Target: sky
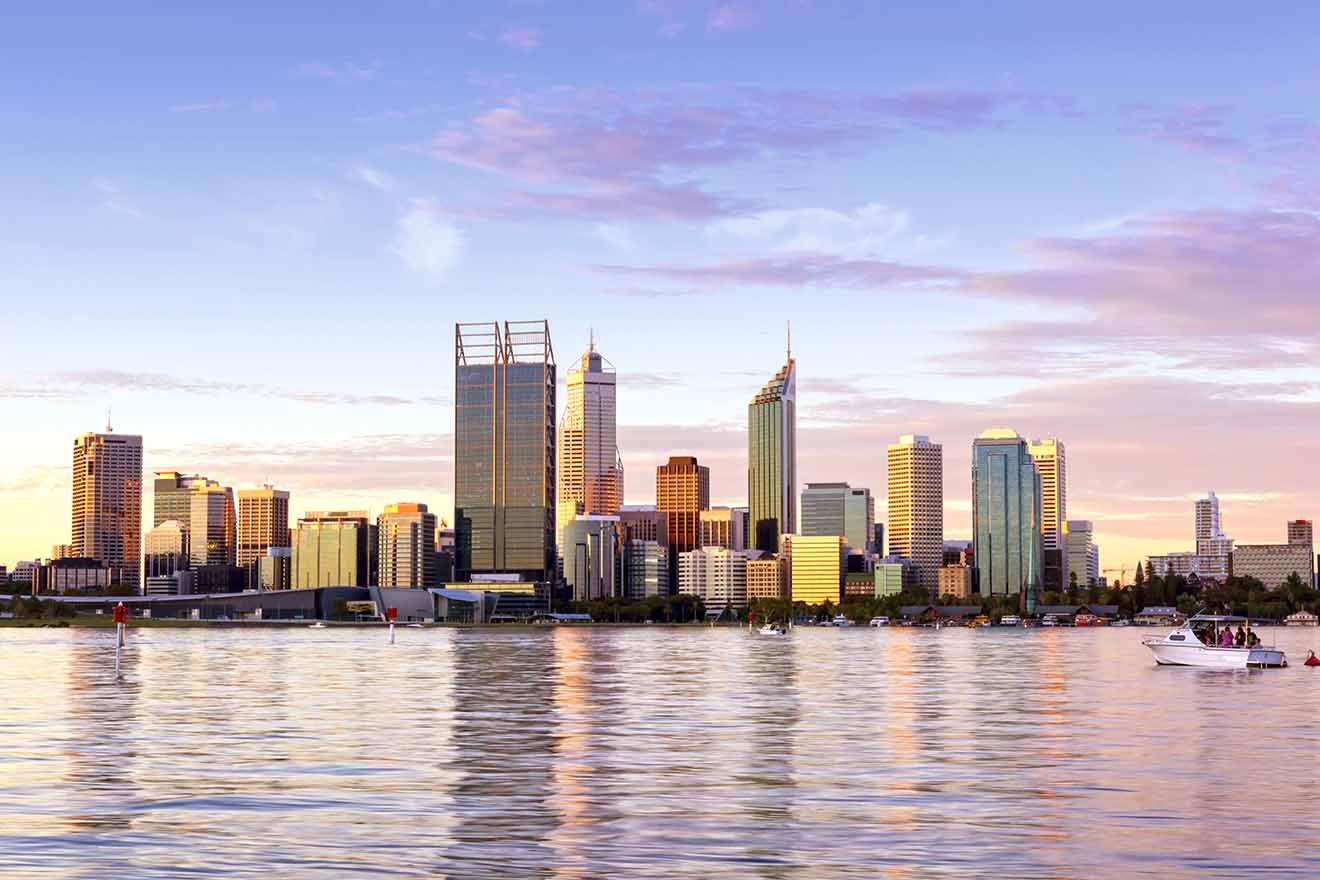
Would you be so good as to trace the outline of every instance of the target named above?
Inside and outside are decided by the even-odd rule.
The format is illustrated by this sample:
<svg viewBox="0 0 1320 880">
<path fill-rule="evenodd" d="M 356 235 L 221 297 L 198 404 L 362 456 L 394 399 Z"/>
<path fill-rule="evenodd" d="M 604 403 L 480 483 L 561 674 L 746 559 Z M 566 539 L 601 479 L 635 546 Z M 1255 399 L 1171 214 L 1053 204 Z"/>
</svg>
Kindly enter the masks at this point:
<svg viewBox="0 0 1320 880">
<path fill-rule="evenodd" d="M 68 538 L 71 440 L 105 425 L 144 436 L 146 469 L 198 472 L 240 489 L 268 481 L 292 492 L 292 511 L 422 500 L 447 516 L 452 506 L 453 322 L 549 319 L 561 378 L 592 334 L 619 374 L 619 429 L 629 503 L 654 502 L 653 468 L 672 454 L 692 454 L 711 467 L 715 503 L 742 503 L 746 492 L 746 402 L 783 362 L 787 320 L 799 372 L 799 479 L 871 486 L 883 521 L 885 447 L 903 433 L 925 433 L 944 446 L 947 538 L 970 536 L 970 442 L 992 425 L 1066 442 L 1069 517 L 1093 520 L 1103 568 L 1193 546 L 1192 499 L 1217 490 L 1226 532 L 1241 542 L 1285 541 L 1285 520 L 1320 515 L 1320 475 L 1313 454 L 1320 425 L 1320 104 L 1320 7 L 1308 3 L 1202 4 L 916 3 L 488 0 L 484 2 L 154 4 L 11 3 L 0 46 L 0 564 L 42 556 Z"/>
</svg>

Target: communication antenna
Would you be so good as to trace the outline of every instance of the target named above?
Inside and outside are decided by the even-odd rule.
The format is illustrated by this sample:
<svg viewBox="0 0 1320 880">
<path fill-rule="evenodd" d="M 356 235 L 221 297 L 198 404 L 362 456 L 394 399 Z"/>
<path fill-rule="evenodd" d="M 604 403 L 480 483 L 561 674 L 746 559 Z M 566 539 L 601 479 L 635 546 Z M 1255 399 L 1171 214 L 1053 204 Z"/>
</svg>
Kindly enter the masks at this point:
<svg viewBox="0 0 1320 880">
<path fill-rule="evenodd" d="M 113 433 L 112 420 L 112 408 L 108 406 L 107 410 L 107 414 L 106 433 Z"/>
<path fill-rule="evenodd" d="M 786 321 L 786 348 L 787 360 L 792 360 L 791 351 L 791 321 Z"/>
</svg>

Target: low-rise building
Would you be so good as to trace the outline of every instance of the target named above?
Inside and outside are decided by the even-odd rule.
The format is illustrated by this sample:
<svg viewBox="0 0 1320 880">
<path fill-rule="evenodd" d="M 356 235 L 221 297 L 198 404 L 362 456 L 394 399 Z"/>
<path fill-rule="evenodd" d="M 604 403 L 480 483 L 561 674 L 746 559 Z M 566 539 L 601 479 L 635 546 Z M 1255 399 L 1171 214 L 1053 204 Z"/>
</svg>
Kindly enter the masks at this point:
<svg viewBox="0 0 1320 880">
<path fill-rule="evenodd" d="M 1274 589 L 1286 582 L 1294 572 L 1307 585 L 1311 584 L 1312 562 L 1310 547 L 1302 544 L 1238 544 L 1232 551 L 1232 574 L 1237 577 L 1251 577 L 1257 579 L 1268 589 Z"/>
<path fill-rule="evenodd" d="M 940 596 L 952 596 L 958 598 L 966 598 L 972 595 L 972 569 L 965 565 L 945 565 L 940 568 L 939 572 L 938 591 Z"/>
<path fill-rule="evenodd" d="M 1134 616 L 1133 622 L 1138 625 L 1161 626 L 1174 626 L 1181 622 L 1182 616 L 1174 606 L 1146 606 Z"/>
<path fill-rule="evenodd" d="M 784 563 L 782 559 L 772 554 L 768 554 L 753 558 L 748 558 L 746 565 L 746 589 L 748 601 L 760 598 L 771 599 L 781 599 L 786 598 Z M 748 551 L 749 556 L 760 551 Z"/>
<path fill-rule="evenodd" d="M 910 565 L 905 561 L 896 557 L 888 557 L 876 563 L 874 571 L 875 591 L 875 596 L 882 597 L 901 594 L 905 585 L 912 579 L 909 573 Z"/>
</svg>

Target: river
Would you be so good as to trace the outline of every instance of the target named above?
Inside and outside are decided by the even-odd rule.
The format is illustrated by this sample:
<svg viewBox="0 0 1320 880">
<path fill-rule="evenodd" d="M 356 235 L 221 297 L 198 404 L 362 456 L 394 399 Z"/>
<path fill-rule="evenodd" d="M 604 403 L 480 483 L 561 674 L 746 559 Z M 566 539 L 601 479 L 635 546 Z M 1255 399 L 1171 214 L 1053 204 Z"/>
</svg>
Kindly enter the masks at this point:
<svg viewBox="0 0 1320 880">
<path fill-rule="evenodd" d="M 1301 666 L 1308 649 L 1320 649 L 1320 629 L 1267 630 L 1289 653 L 1289 669 L 1231 672 L 1157 668 L 1139 640 L 1157 630 L 846 630 L 799 628 L 783 640 L 709 628 L 399 629 L 391 646 L 383 629 L 133 629 L 125 650 L 122 682 L 113 680 L 113 633 L 96 629 L 0 630 L 0 876 L 7 878 L 425 877 L 450 878 L 1234 877 L 1320 875 L 1320 788 L 1313 779 L 1320 736 L 1320 671 Z"/>
</svg>

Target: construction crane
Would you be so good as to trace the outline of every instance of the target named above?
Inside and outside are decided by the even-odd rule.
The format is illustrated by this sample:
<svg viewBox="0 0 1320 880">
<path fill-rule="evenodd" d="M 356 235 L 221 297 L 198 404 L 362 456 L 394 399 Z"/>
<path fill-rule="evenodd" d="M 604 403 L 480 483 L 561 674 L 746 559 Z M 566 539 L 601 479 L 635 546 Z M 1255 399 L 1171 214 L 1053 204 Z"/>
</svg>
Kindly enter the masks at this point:
<svg viewBox="0 0 1320 880">
<path fill-rule="evenodd" d="M 1128 570 L 1125 565 L 1119 568 L 1111 568 L 1103 569 L 1101 573 L 1106 575 L 1117 572 L 1121 575 L 1117 586 L 1120 589 L 1127 587 L 1127 574 Z"/>
</svg>

